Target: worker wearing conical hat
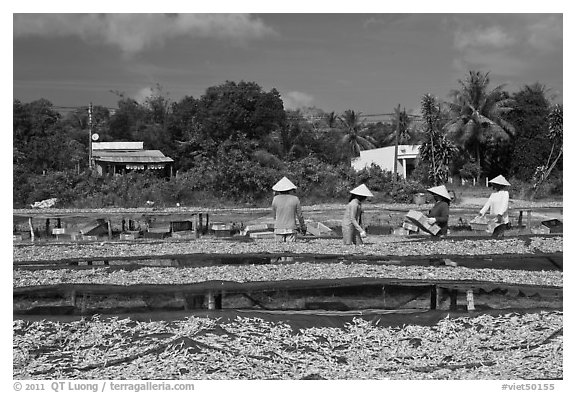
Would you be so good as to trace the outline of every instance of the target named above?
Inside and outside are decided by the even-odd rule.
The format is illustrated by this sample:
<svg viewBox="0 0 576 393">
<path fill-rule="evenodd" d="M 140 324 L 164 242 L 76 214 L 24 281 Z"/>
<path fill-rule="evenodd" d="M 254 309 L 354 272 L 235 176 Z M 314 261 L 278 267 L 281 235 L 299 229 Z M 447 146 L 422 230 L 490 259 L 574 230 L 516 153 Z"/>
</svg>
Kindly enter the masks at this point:
<svg viewBox="0 0 576 393">
<path fill-rule="evenodd" d="M 306 227 L 302 213 L 300 201 L 298 197 L 292 193 L 297 187 L 285 176 L 271 188 L 276 192 L 272 202 L 272 210 L 275 221 L 274 226 L 275 240 L 285 242 L 295 242 L 296 236 L 298 225 L 302 232 L 306 233 Z"/>
<path fill-rule="evenodd" d="M 502 237 L 506 229 L 510 226 L 509 221 L 508 209 L 509 201 L 509 193 L 505 188 L 511 185 L 502 175 L 500 175 L 487 182 L 494 190 L 485 204 L 482 208 L 479 213 L 482 217 L 489 211 L 491 215 L 495 215 L 494 221 L 496 225 L 492 234 L 493 237 Z"/>
<path fill-rule="evenodd" d="M 449 205 L 452 199 L 447 189 L 444 185 L 428 188 L 427 191 L 434 196 L 435 204 L 427 215 L 429 224 L 435 224 L 440 227 L 440 231 L 435 235 L 441 237 L 447 235 L 449 215 Z"/>
<path fill-rule="evenodd" d="M 366 233 L 362 226 L 362 202 L 368 198 L 374 196 L 371 191 L 367 188 L 365 184 L 361 184 L 361 185 L 351 190 L 349 200 L 342 221 L 342 231 L 344 244 L 349 245 L 353 244 L 358 245 L 364 244 L 362 238 L 366 237 Z"/>
</svg>

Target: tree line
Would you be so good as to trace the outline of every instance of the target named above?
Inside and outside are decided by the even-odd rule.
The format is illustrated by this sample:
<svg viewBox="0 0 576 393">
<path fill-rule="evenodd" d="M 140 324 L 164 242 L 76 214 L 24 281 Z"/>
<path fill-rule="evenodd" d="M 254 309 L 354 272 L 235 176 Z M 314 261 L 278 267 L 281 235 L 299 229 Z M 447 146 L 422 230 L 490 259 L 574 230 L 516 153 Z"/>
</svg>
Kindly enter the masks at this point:
<svg viewBox="0 0 576 393">
<path fill-rule="evenodd" d="M 47 198 L 58 197 L 62 206 L 124 206 L 152 199 L 167 205 L 174 203 L 257 203 L 268 198 L 271 185 L 285 174 L 292 176 L 311 203 L 344 197 L 348 188 L 361 181 L 369 183 L 384 199 L 400 202 L 429 185 L 445 182 L 450 175 L 469 179 L 502 174 L 531 190 L 533 197 L 539 193 L 562 192 L 562 106 L 553 104 L 545 86 L 535 83 L 511 94 L 503 85 L 491 88 L 489 73 L 470 71 L 444 101 L 428 93 L 422 96 L 420 113 L 409 113 L 398 104 L 388 121 L 367 122 L 360 112 L 350 109 L 340 114 L 313 107 L 296 110 L 285 110 L 280 94 L 275 88 L 265 92 L 256 82 L 230 81 L 208 88 L 200 98 L 188 96 L 174 102 L 159 84 L 141 104 L 117 90 L 118 106 L 117 110 L 95 105 L 89 118 L 88 105 L 63 112 L 46 99 L 25 103 L 13 100 L 13 203 L 16 208 Z M 143 141 L 146 149 L 157 149 L 174 159 L 178 177 L 161 180 L 148 172 L 100 179 L 88 170 L 89 127 L 100 136 L 99 141 Z M 373 167 L 357 173 L 351 167 L 350 162 L 362 150 L 397 144 L 421 144 L 417 168 L 410 179 L 399 179 L 391 173 Z"/>
</svg>

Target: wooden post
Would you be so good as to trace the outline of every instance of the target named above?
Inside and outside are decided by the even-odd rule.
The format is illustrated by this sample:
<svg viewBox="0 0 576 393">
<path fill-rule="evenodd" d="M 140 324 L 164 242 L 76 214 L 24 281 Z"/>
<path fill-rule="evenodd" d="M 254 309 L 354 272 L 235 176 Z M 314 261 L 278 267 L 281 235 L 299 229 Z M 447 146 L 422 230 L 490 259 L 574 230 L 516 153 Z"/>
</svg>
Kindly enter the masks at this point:
<svg viewBox="0 0 576 393">
<path fill-rule="evenodd" d="M 456 310 L 457 308 L 457 301 L 458 291 L 457 289 L 453 289 L 449 291 L 450 297 L 450 310 Z"/>
<path fill-rule="evenodd" d="M 221 293 L 215 296 L 215 309 L 222 309 L 222 307 L 223 293 Z"/>
<path fill-rule="evenodd" d="M 81 302 L 80 309 L 81 314 L 85 314 L 86 313 L 88 297 L 86 293 L 83 293 Z"/>
<path fill-rule="evenodd" d="M 74 289 L 71 293 L 71 302 L 72 306 L 76 307 L 77 301 L 76 292 Z"/>
<path fill-rule="evenodd" d="M 29 217 L 29 218 L 28 222 L 31 235 L 31 241 L 34 241 L 35 239 L 34 231 L 32 223 L 32 217 Z"/>
<path fill-rule="evenodd" d="M 204 229 L 203 234 L 209 233 L 209 215 L 210 214 L 206 213 L 206 222 L 205 231 Z"/>
<path fill-rule="evenodd" d="M 48 238 L 50 235 L 50 229 L 49 231 L 50 225 L 50 220 L 48 217 L 45 222 L 45 233 Z"/>
<path fill-rule="evenodd" d="M 531 229 L 531 225 L 532 211 L 533 210 L 529 209 L 527 211 L 527 229 L 530 233 Z"/>
<path fill-rule="evenodd" d="M 524 211 L 520 210 L 518 220 L 518 226 L 521 227 L 523 222 L 523 212 Z"/>
<path fill-rule="evenodd" d="M 467 309 L 468 311 L 472 311 L 475 310 L 474 302 L 474 298 L 473 291 L 474 290 L 471 289 L 467 290 Z"/>
<path fill-rule="evenodd" d="M 124 232 L 126 227 L 126 223 L 125 219 L 122 219 L 122 232 Z"/>
<path fill-rule="evenodd" d="M 383 285 L 382 290 L 382 295 L 384 308 L 388 307 L 387 306 L 387 300 L 386 302 L 387 294 L 386 287 L 387 286 Z"/>
<path fill-rule="evenodd" d="M 209 310 L 213 310 L 216 308 L 216 304 L 214 294 L 211 292 L 209 292 L 206 296 L 206 301 Z"/>
<path fill-rule="evenodd" d="M 61 228 L 61 218 L 57 218 L 57 228 Z"/>
<path fill-rule="evenodd" d="M 199 237 L 198 223 L 198 219 L 197 215 L 194 215 L 193 218 L 193 226 L 194 238 L 198 239 Z"/>
<path fill-rule="evenodd" d="M 431 288 L 430 299 L 430 309 L 433 310 L 437 309 L 438 303 L 438 289 L 436 285 L 433 285 Z"/>
<path fill-rule="evenodd" d="M 112 228 L 110 219 L 107 220 L 108 232 L 108 239 L 111 240 L 112 238 Z"/>
</svg>

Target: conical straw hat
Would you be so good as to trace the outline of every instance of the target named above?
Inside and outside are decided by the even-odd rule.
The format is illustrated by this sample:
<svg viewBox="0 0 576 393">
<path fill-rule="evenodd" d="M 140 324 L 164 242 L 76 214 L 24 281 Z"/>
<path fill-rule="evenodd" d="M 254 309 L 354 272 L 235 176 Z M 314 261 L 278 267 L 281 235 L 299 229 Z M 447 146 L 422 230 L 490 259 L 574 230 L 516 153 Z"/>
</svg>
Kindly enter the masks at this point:
<svg viewBox="0 0 576 393">
<path fill-rule="evenodd" d="M 428 192 L 441 196 L 447 199 L 447 200 L 451 200 L 451 197 L 447 189 L 444 185 L 440 185 L 442 186 L 438 186 L 427 189 Z"/>
<path fill-rule="evenodd" d="M 501 185 L 506 186 L 510 186 L 511 184 L 501 175 L 498 176 L 488 182 L 489 184 L 492 183 Z"/>
<path fill-rule="evenodd" d="M 369 197 L 373 197 L 374 196 L 367 187 L 363 184 L 361 184 L 361 185 L 357 187 L 350 191 L 350 193 L 356 195 Z"/>
<path fill-rule="evenodd" d="M 272 190 L 281 192 L 282 191 L 286 191 L 298 188 L 286 177 L 283 177 L 282 179 L 275 184 L 272 188 Z"/>
</svg>

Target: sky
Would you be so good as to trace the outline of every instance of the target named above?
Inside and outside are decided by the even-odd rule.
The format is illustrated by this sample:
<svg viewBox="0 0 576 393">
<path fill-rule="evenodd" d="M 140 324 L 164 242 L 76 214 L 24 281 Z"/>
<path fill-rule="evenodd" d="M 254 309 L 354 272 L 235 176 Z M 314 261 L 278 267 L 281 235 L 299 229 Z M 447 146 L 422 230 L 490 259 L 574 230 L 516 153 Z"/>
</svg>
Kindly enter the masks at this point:
<svg viewBox="0 0 576 393">
<path fill-rule="evenodd" d="M 492 89 L 504 83 L 504 89 L 512 93 L 537 82 L 544 85 L 553 102 L 563 103 L 563 15 L 559 12 L 488 14 L 458 13 L 389 13 L 377 12 L 301 13 L 195 13 L 165 14 L 109 13 L 105 14 L 13 13 L 13 98 L 25 102 L 46 98 L 56 106 L 85 106 L 91 103 L 116 108 L 120 93 L 140 101 L 151 94 L 151 89 L 159 86 L 170 100 L 178 101 L 186 96 L 201 97 L 208 87 L 220 85 L 228 81 L 253 81 L 268 91 L 274 88 L 280 91 L 286 110 L 314 106 L 327 112 L 351 109 L 366 115 L 389 113 L 398 105 L 418 114 L 420 98 L 427 93 L 445 100 L 471 70 L 489 73 Z"/>
</svg>

